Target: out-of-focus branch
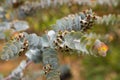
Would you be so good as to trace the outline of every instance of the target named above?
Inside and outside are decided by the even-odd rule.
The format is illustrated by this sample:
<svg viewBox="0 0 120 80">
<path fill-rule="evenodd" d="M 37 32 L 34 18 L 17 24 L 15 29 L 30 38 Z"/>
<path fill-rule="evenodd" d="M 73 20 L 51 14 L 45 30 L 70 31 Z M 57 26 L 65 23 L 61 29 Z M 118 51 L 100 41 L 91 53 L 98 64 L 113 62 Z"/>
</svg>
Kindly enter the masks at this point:
<svg viewBox="0 0 120 80">
<path fill-rule="evenodd" d="M 17 68 L 12 71 L 10 75 L 3 79 L 4 80 L 15 80 L 13 79 L 17 80 L 21 79 L 23 75 L 23 71 L 33 62 L 30 60 L 23 60 Z"/>
<path fill-rule="evenodd" d="M 117 0 L 93 0 L 95 1 L 91 0 L 47 0 L 33 1 L 32 2 L 28 1 L 23 1 L 21 4 L 21 0 L 20 1 L 18 0 L 19 1 L 15 0 L 17 1 L 11 0 L 12 1 L 8 0 L 5 2 L 7 2 L 9 6 L 9 4 L 13 6 L 16 5 L 14 6 L 18 5 L 19 6 L 17 10 L 19 18 L 23 18 L 27 16 L 31 15 L 35 13 L 35 11 L 39 11 L 37 10 L 42 9 L 50 7 L 55 7 L 55 6 L 67 4 L 69 6 L 74 5 L 72 4 L 85 5 L 92 6 L 93 7 L 99 4 L 100 5 L 102 5 L 115 6 L 119 5 L 119 1 Z"/>
</svg>

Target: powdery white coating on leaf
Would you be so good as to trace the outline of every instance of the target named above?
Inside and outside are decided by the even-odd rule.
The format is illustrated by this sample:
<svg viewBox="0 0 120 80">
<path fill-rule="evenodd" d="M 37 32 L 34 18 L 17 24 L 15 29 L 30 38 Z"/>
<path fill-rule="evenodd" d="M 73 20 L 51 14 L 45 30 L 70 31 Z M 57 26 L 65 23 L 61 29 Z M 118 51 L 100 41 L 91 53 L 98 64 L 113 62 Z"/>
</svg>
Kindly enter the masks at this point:
<svg viewBox="0 0 120 80">
<path fill-rule="evenodd" d="M 16 21 L 14 22 L 13 23 L 14 27 L 16 31 L 20 31 L 27 30 L 29 27 L 28 23 L 25 21 Z"/>
<path fill-rule="evenodd" d="M 9 30 L 11 27 L 11 23 L 7 22 L 4 22 L 0 23 L 0 31 L 2 31 Z"/>
<path fill-rule="evenodd" d="M 27 51 L 25 55 L 29 58 L 27 59 L 29 59 L 34 62 L 37 63 L 42 61 L 42 54 L 40 50 L 38 49 L 31 49 Z"/>
<path fill-rule="evenodd" d="M 45 47 L 49 47 L 50 46 L 49 41 L 49 39 L 47 35 L 43 35 L 41 38 L 42 47 L 44 48 Z"/>
<path fill-rule="evenodd" d="M 37 47 L 39 43 L 40 38 L 39 40 L 39 38 L 40 37 L 35 34 L 30 34 L 28 38 L 30 48 L 31 47 Z"/>
<path fill-rule="evenodd" d="M 56 34 L 54 30 L 50 30 L 50 32 L 49 30 L 47 34 L 49 37 L 51 41 L 52 39 L 52 42 L 55 38 Z"/>
</svg>

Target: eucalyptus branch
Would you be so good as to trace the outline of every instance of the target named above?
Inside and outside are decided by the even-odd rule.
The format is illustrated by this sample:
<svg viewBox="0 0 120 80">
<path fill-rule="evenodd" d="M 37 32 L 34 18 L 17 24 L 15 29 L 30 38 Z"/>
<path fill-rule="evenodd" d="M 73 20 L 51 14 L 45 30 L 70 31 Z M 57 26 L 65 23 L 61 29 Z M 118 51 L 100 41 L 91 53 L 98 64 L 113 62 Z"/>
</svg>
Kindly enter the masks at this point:
<svg viewBox="0 0 120 80">
<path fill-rule="evenodd" d="M 96 17 L 92 11 L 93 10 L 88 10 L 75 15 L 70 15 L 67 17 L 65 17 L 57 21 L 56 24 L 55 24 L 51 26 L 55 29 L 49 31 L 44 35 L 40 37 L 35 34 L 29 34 L 25 32 L 17 34 L 17 36 L 13 37 L 13 40 L 7 44 L 6 45 L 3 50 L 2 53 L 1 59 L 6 60 L 12 59 L 13 57 L 17 56 L 26 50 L 28 50 L 28 53 L 27 51 L 26 55 L 28 58 L 33 60 L 34 62 L 41 61 L 39 57 L 40 57 L 41 54 L 43 49 L 46 48 L 61 49 L 66 50 L 66 48 L 72 49 L 79 50 L 84 53 L 84 52 L 88 54 L 90 52 L 91 55 L 91 51 L 88 51 L 89 48 L 86 47 L 89 45 L 91 46 L 90 49 L 92 49 L 94 45 L 95 42 L 99 40 L 99 37 L 95 37 L 95 35 L 91 34 L 82 33 L 86 30 L 92 27 L 93 24 L 96 18 Z M 80 46 L 76 48 L 75 46 L 76 42 L 75 44 L 76 40 L 78 42 Z M 74 48 L 70 46 L 71 44 L 75 47 Z M 70 35 L 68 34 L 72 33 L 75 35 Z M 68 42 L 67 44 L 68 40 L 70 40 L 69 45 Z M 105 52 L 106 54 L 107 49 L 106 47 Z M 69 36 L 66 37 L 67 33 Z M 81 40 L 83 40 L 83 41 L 81 44 Z M 83 47 L 84 45 L 84 49 L 82 48 L 80 48 Z M 36 54 L 33 54 L 33 52 L 36 53 Z M 37 54 L 38 52 L 40 54 Z M 38 59 L 39 58 L 39 60 L 35 60 Z M 80 45 L 82 44 L 82 46 Z M 77 32 L 79 33 L 76 33 Z M 78 37 L 75 37 L 76 36 Z M 38 58 L 37 57 L 38 55 Z"/>
<path fill-rule="evenodd" d="M 47 48 L 49 49 L 44 49 L 43 54 L 43 65 L 44 65 L 43 69 L 45 72 L 47 80 L 60 80 L 60 74 L 58 61 L 57 54 L 57 52 L 53 49 Z"/>
<path fill-rule="evenodd" d="M 93 10 L 86 10 L 86 11 L 76 14 L 70 15 L 59 20 L 54 24 L 50 26 L 52 26 L 53 30 L 46 31 L 46 32 L 44 35 L 40 36 L 34 33 L 30 34 L 23 32 L 18 33 L 12 37 L 10 41 L 6 44 L 2 52 L 1 53 L 1 59 L 4 60 L 9 60 L 19 56 L 24 53 L 27 56 L 28 60 L 24 61 L 22 61 L 18 67 L 6 78 L 3 80 L 22 79 L 22 74 L 23 70 L 28 66 L 30 62 L 38 63 L 42 63 L 43 65 L 43 72 L 45 73 L 47 80 L 60 80 L 60 75 L 59 64 L 57 56 L 57 51 L 62 51 L 63 53 L 67 51 L 68 52 L 75 52 L 84 54 L 95 55 L 106 56 L 108 50 L 108 46 L 103 42 L 101 40 L 100 36 L 97 35 L 92 33 L 86 33 L 85 31 L 91 28 L 93 25 L 96 19 L 97 19 L 95 15 L 92 11 Z M 27 24 L 23 24 L 21 25 L 19 23 L 19 29 L 20 31 L 22 27 L 20 26 L 25 26 Z"/>
<path fill-rule="evenodd" d="M 120 15 L 118 14 L 107 14 L 109 15 L 104 15 L 101 17 L 97 17 L 96 24 L 96 26 L 105 26 L 101 28 L 103 28 L 106 27 L 104 28 L 108 31 L 106 35 L 107 36 L 104 36 L 107 41 L 110 42 L 116 39 L 116 38 L 120 38 L 119 33 L 120 19 Z"/>
<path fill-rule="evenodd" d="M 120 14 L 117 15 L 113 14 L 109 14 L 107 15 L 103 15 L 103 17 L 98 17 L 97 20 L 97 24 L 104 24 L 114 26 L 112 25 L 119 24 L 120 22 Z"/>
<path fill-rule="evenodd" d="M 18 80 L 22 78 L 23 76 L 23 70 L 24 70 L 29 66 L 32 61 L 28 60 L 23 60 L 17 68 L 13 70 L 9 76 L 3 79 L 4 80 Z"/>
</svg>

